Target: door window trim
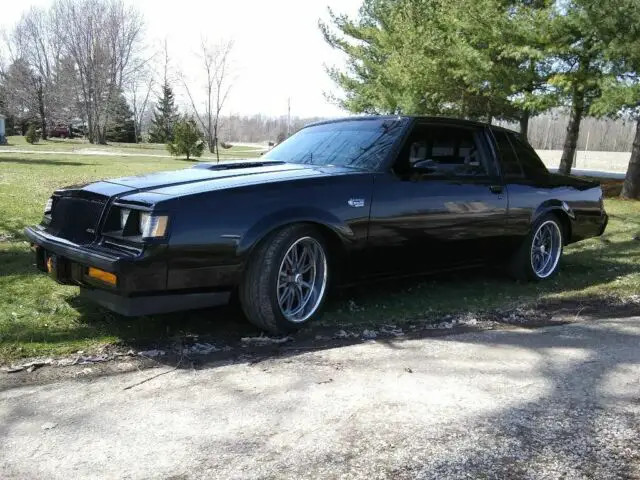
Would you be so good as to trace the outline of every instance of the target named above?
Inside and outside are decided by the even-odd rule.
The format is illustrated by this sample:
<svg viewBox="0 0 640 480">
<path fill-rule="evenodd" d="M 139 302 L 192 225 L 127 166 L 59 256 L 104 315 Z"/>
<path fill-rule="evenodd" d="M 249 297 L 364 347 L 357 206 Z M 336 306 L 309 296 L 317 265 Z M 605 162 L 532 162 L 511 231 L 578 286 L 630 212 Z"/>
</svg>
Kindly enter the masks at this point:
<svg viewBox="0 0 640 480">
<path fill-rule="evenodd" d="M 445 122 L 423 121 L 417 120 L 409 128 L 404 139 L 398 149 L 395 157 L 387 169 L 387 172 L 399 179 L 399 175 L 394 170 L 395 164 L 410 146 L 409 142 L 413 134 L 416 129 L 425 127 L 453 129 L 471 131 L 473 136 L 474 142 L 481 156 L 486 172 L 481 175 L 440 175 L 426 176 L 426 179 L 442 179 L 469 180 L 502 178 L 500 167 L 496 157 L 491 150 L 493 146 L 487 135 L 489 129 L 488 126 L 463 125 L 452 122 Z"/>
</svg>

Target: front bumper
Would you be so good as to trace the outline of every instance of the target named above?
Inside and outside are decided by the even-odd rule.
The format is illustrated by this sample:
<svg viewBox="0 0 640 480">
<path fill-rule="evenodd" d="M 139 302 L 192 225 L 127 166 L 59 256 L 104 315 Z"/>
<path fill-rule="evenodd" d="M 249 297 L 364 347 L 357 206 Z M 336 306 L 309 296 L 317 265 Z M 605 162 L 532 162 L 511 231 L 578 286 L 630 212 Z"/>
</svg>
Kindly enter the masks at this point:
<svg viewBox="0 0 640 480">
<path fill-rule="evenodd" d="M 117 270 L 120 257 L 97 251 L 75 244 L 64 239 L 50 235 L 43 230 L 37 227 L 26 227 L 24 231 L 25 235 L 31 243 L 47 251 L 80 264 L 89 265 L 112 272 Z"/>
<path fill-rule="evenodd" d="M 59 283 L 81 286 L 81 297 L 88 299 L 112 311 L 125 316 L 137 316 L 158 314 L 217 306 L 229 303 L 230 291 L 219 291 L 167 290 L 168 271 L 165 262 L 157 259 L 113 254 L 79 245 L 49 234 L 39 227 L 27 227 L 24 232 L 26 236 L 35 248 L 36 262 L 38 269 L 46 272 Z M 94 267 L 116 275 L 117 280 L 116 285 L 107 284 L 88 276 L 88 267 Z"/>
</svg>

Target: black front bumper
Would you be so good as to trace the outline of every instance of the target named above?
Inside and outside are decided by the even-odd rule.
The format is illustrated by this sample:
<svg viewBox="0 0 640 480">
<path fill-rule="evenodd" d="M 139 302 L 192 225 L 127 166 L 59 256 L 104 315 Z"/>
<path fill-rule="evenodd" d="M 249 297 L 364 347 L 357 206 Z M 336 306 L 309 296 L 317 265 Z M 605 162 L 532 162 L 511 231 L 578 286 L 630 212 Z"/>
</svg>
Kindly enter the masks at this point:
<svg viewBox="0 0 640 480">
<path fill-rule="evenodd" d="M 118 264 L 121 257 L 100 252 L 78 245 L 61 238 L 50 235 L 43 230 L 37 227 L 26 227 L 24 231 L 25 235 L 32 244 L 56 255 L 78 263 L 83 265 L 92 266 L 115 273 L 118 268 Z"/>
<path fill-rule="evenodd" d="M 39 269 L 46 272 L 59 283 L 81 286 L 81 297 L 86 298 L 112 311 L 125 316 L 138 316 L 212 307 L 229 303 L 230 291 L 200 291 L 167 291 L 167 266 L 151 259 L 120 256 L 79 245 L 49 234 L 39 227 L 27 227 L 24 232 L 29 241 L 35 246 L 36 264 Z M 88 267 L 94 267 L 116 275 L 117 281 L 115 287 L 88 276 Z"/>
</svg>

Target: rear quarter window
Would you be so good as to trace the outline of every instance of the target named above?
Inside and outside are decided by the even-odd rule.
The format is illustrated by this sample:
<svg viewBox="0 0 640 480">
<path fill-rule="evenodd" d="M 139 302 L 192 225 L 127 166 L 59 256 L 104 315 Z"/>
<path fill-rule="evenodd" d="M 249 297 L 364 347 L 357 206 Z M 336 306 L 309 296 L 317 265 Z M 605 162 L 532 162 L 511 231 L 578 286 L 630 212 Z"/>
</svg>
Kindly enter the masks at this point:
<svg viewBox="0 0 640 480">
<path fill-rule="evenodd" d="M 523 170 L 515 151 L 510 141 L 506 132 L 498 130 L 493 131 L 497 149 L 502 173 L 504 177 L 523 177 Z"/>
<path fill-rule="evenodd" d="M 546 167 L 530 144 L 522 140 L 519 135 L 511 134 L 509 138 L 526 176 L 531 177 L 538 177 L 542 175 L 546 175 L 549 173 Z"/>
</svg>

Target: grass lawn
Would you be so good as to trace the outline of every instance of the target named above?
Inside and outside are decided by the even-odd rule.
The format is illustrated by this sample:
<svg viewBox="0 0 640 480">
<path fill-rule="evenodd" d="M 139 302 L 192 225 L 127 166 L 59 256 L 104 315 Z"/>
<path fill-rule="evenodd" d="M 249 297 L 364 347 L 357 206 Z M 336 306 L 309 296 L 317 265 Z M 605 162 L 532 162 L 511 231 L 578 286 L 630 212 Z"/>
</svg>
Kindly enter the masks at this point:
<svg viewBox="0 0 640 480">
<path fill-rule="evenodd" d="M 80 154 L 89 151 L 98 151 L 113 154 L 123 153 L 130 155 L 147 155 L 170 156 L 164 144 L 142 143 L 138 144 L 110 142 L 106 145 L 95 145 L 82 138 L 68 139 L 53 138 L 45 141 L 41 140 L 36 144 L 28 144 L 23 136 L 7 136 L 8 145 L 0 147 L 0 153 L 4 150 L 18 150 L 44 152 L 66 152 Z M 220 149 L 220 158 L 244 158 L 257 156 L 262 150 L 256 147 L 246 146 L 234 146 L 229 149 Z M 201 159 L 217 158 L 206 150 Z"/>
<path fill-rule="evenodd" d="M 40 222 L 44 203 L 54 189 L 66 185 L 151 171 L 183 168 L 191 164 L 184 161 L 167 158 L 69 155 L 62 152 L 58 155 L 0 153 L 0 363 L 21 357 L 66 354 L 114 342 L 136 345 L 147 344 L 177 335 L 210 333 L 219 328 L 232 328 L 227 316 L 237 320 L 238 314 L 225 309 L 133 319 L 119 317 L 77 299 L 77 288 L 57 285 L 46 276 L 36 272 L 32 253 L 22 234 L 23 226 Z M 365 286 L 338 293 L 329 301 L 323 324 L 419 321 L 432 321 L 447 313 L 475 312 L 564 299 L 578 302 L 606 298 L 623 298 L 640 294 L 640 242 L 632 239 L 640 233 L 640 203 L 609 199 L 605 204 L 611 218 L 608 230 L 603 237 L 572 245 L 566 249 L 560 274 L 553 280 L 538 284 L 518 284 L 495 272 L 478 272 Z"/>
</svg>

